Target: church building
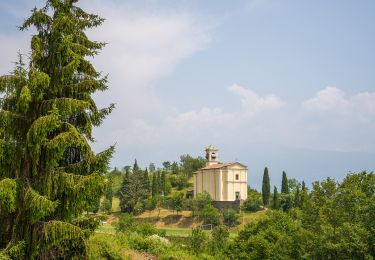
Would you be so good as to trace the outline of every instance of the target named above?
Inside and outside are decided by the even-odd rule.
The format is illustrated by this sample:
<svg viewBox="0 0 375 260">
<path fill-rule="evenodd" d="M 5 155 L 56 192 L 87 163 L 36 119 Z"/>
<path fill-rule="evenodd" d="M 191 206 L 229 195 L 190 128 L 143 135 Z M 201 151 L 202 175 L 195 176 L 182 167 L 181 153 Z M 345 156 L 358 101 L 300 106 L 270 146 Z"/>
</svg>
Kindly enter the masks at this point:
<svg viewBox="0 0 375 260">
<path fill-rule="evenodd" d="M 248 171 L 246 166 L 238 162 L 224 163 L 219 163 L 219 150 L 211 145 L 206 148 L 206 166 L 195 172 L 193 177 L 194 185 L 194 198 L 199 193 L 208 192 L 211 196 L 214 202 L 230 202 L 247 200 L 247 175 Z"/>
</svg>

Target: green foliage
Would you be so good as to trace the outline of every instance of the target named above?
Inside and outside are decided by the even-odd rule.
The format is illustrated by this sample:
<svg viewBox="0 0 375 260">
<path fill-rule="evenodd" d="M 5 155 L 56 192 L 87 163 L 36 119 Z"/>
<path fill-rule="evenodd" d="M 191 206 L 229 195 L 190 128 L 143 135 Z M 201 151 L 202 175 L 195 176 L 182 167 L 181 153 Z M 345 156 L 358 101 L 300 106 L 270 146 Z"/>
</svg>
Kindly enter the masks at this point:
<svg viewBox="0 0 375 260">
<path fill-rule="evenodd" d="M 200 216 L 201 219 L 203 220 L 204 224 L 209 224 L 218 225 L 220 221 L 220 214 L 218 210 L 212 205 L 210 204 L 206 204 L 201 211 Z"/>
<path fill-rule="evenodd" d="M 375 193 L 375 173 L 370 173 L 363 172 L 356 174 L 349 174 L 340 184 L 329 178 L 321 182 L 314 182 L 310 196 L 306 198 L 302 207 L 303 210 L 302 219 L 303 226 L 312 233 L 312 241 L 311 256 L 316 258 L 327 257 L 339 259 L 365 259 L 375 255 L 375 223 L 374 219 L 375 215 L 375 203 L 374 199 Z"/>
<path fill-rule="evenodd" d="M 228 209 L 224 209 L 222 213 L 224 222 L 226 225 L 232 227 L 236 225 L 238 221 L 239 216 L 236 211 L 232 208 L 226 208 Z"/>
<path fill-rule="evenodd" d="M 314 182 L 311 192 L 308 196 L 306 188 L 300 191 L 302 202 L 299 208 L 294 207 L 293 199 L 299 189 L 297 184 L 293 194 L 282 194 L 284 200 L 291 199 L 287 212 L 277 211 L 268 211 L 266 218 L 254 223 L 249 224 L 245 228 L 231 244 L 226 252 L 230 259 L 371 259 L 375 256 L 374 246 L 375 224 L 374 220 L 375 208 L 375 174 L 362 172 L 357 174 L 349 174 L 340 184 L 329 178 L 321 182 Z"/>
<path fill-rule="evenodd" d="M 176 210 L 177 214 L 182 211 L 184 199 L 184 193 L 180 192 L 177 192 L 173 194 L 172 199 L 172 205 L 174 210 Z"/>
<path fill-rule="evenodd" d="M 88 259 L 97 260 L 102 260 L 111 259 L 115 260 L 126 259 L 130 259 L 127 253 L 127 245 L 123 243 L 120 237 L 110 235 L 106 234 L 96 234 L 89 239 L 87 244 L 88 250 Z"/>
<path fill-rule="evenodd" d="M 115 222 L 115 227 L 117 232 L 131 232 L 135 230 L 134 218 L 133 215 L 127 213 L 123 213 L 125 214 L 122 214 L 117 222 Z"/>
<path fill-rule="evenodd" d="M 134 233 L 134 232 L 140 235 L 145 237 L 153 235 L 165 236 L 165 231 L 161 230 L 157 230 L 152 224 L 148 223 L 135 223 L 134 218 L 131 214 L 130 214 L 124 213 L 126 214 L 122 214 L 117 222 L 115 222 L 115 227 L 117 232 L 129 234 Z"/>
<path fill-rule="evenodd" d="M 229 238 L 229 228 L 224 225 L 219 225 L 215 227 L 214 227 L 211 234 L 212 238 L 209 243 L 210 251 L 211 252 L 215 255 L 219 255 L 226 250 L 227 247 L 229 242 L 228 240 Z"/>
<path fill-rule="evenodd" d="M 281 193 L 287 194 L 288 193 L 289 193 L 288 179 L 285 171 L 284 170 L 282 174 L 282 178 Z"/>
<path fill-rule="evenodd" d="M 132 213 L 136 213 L 138 214 L 144 211 L 145 207 L 145 202 L 149 196 L 149 191 L 148 184 L 145 179 L 146 178 L 145 174 L 138 166 L 136 161 L 134 165 L 137 170 L 130 173 L 128 169 L 125 174 L 122 186 L 119 192 L 120 206 L 122 212 Z"/>
<path fill-rule="evenodd" d="M 180 156 L 180 158 L 182 169 L 183 172 L 186 177 L 191 177 L 193 173 L 194 172 L 201 168 L 205 166 L 206 161 L 204 158 L 200 157 L 194 158 L 191 156 L 187 154 L 185 155 Z"/>
<path fill-rule="evenodd" d="M 258 191 L 254 189 L 248 188 L 248 196 L 247 198 L 242 205 L 243 210 L 250 212 L 255 212 L 261 209 L 262 201 L 262 196 Z"/>
<path fill-rule="evenodd" d="M 197 255 L 205 250 L 207 245 L 207 236 L 203 231 L 203 230 L 199 228 L 195 228 L 193 229 L 192 230 L 192 235 L 190 239 L 190 247 L 193 253 Z"/>
<path fill-rule="evenodd" d="M 17 182 L 12 179 L 6 178 L 0 181 L 0 215 L 1 217 L 1 213 L 11 213 L 15 211 L 16 204 L 17 186 Z"/>
<path fill-rule="evenodd" d="M 264 170 L 264 172 L 262 184 L 262 197 L 263 205 L 266 206 L 268 205 L 270 196 L 270 180 L 268 172 L 268 168 L 266 167 Z"/>
<path fill-rule="evenodd" d="M 272 203 L 272 208 L 275 209 L 279 209 L 280 207 L 280 200 L 279 195 L 277 189 L 277 188 L 278 187 L 274 186 L 273 198 Z"/>
<path fill-rule="evenodd" d="M 303 243 L 306 237 L 300 223 L 296 222 L 285 213 L 278 211 L 268 213 L 268 216 L 256 223 L 252 223 L 246 226 L 244 230 L 240 232 L 238 236 L 228 248 L 227 253 L 230 259 L 301 259 L 304 253 L 300 251 L 300 243 Z"/>
<path fill-rule="evenodd" d="M 104 199 L 101 204 L 100 209 L 103 212 L 110 213 L 108 214 L 112 213 L 112 201 L 110 200 L 106 197 L 104 197 Z"/>
<path fill-rule="evenodd" d="M 26 206 L 25 208 L 28 212 L 29 217 L 32 224 L 41 219 L 53 213 L 58 205 L 58 201 L 52 201 L 41 195 L 32 189 L 30 187 L 26 192 L 24 197 Z"/>
<path fill-rule="evenodd" d="M 200 215 L 201 215 L 201 212 L 206 205 L 210 205 L 212 204 L 212 200 L 210 194 L 206 192 L 202 192 L 204 193 L 198 193 L 196 197 L 192 200 L 192 206 L 191 204 L 193 216 Z"/>
<path fill-rule="evenodd" d="M 82 258 L 86 256 L 85 238 L 88 233 L 84 227 L 97 225 L 98 221 L 82 215 L 84 211 L 92 209 L 104 191 L 105 183 L 103 173 L 107 171 L 109 160 L 114 151 L 113 147 L 95 155 L 87 141 L 93 141 L 92 128 L 100 125 L 103 120 L 113 109 L 113 105 L 102 109 L 98 109 L 92 98 L 92 94 L 106 89 L 107 80 L 91 64 L 89 60 L 98 53 L 105 44 L 89 40 L 85 33 L 86 30 L 100 25 L 104 20 L 98 16 L 87 13 L 75 5 L 76 1 L 48 0 L 42 9 L 33 8 L 31 15 L 21 26 L 21 31 L 35 26 L 31 42 L 31 50 L 27 67 L 19 54 L 19 59 L 11 75 L 0 76 L 0 90 L 2 98 L 0 105 L 0 249 L 5 248 L 5 254 L 13 258 L 63 259 Z"/>
</svg>

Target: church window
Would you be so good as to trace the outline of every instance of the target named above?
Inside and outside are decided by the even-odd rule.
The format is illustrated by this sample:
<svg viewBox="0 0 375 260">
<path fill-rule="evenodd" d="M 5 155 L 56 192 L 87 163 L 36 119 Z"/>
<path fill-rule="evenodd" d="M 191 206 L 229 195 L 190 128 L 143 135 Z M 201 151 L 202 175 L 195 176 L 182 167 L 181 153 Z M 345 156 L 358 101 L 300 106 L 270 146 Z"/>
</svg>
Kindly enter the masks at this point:
<svg viewBox="0 0 375 260">
<path fill-rule="evenodd" d="M 236 200 L 239 200 L 240 198 L 240 192 L 235 192 L 235 196 Z"/>
<path fill-rule="evenodd" d="M 236 174 L 235 176 L 235 180 L 239 180 L 239 174 Z"/>
</svg>

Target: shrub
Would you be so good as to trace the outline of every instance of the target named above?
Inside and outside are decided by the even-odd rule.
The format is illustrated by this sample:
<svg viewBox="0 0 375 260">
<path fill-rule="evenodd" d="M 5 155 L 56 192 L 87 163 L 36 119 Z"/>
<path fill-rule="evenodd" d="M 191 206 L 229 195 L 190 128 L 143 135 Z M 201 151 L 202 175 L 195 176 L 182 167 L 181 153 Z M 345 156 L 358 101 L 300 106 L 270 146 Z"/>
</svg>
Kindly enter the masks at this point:
<svg viewBox="0 0 375 260">
<path fill-rule="evenodd" d="M 101 260 L 108 259 L 128 259 L 128 256 L 126 252 L 127 248 L 121 242 L 117 237 L 109 234 L 100 234 L 98 233 L 92 236 L 91 236 L 87 243 L 88 260 L 89 259 Z"/>
<path fill-rule="evenodd" d="M 106 198 L 105 197 L 100 207 L 101 211 L 108 213 L 111 213 L 112 211 L 112 204 L 111 200 L 110 200 Z"/>
<path fill-rule="evenodd" d="M 262 196 L 259 192 L 254 189 L 248 189 L 248 197 L 244 202 L 242 206 L 242 207 L 245 211 L 254 212 L 258 211 L 261 209 L 262 201 Z"/>
<path fill-rule="evenodd" d="M 132 215 L 127 213 L 125 213 L 121 215 L 119 219 L 115 224 L 115 228 L 117 232 L 133 232 L 135 229 L 134 219 Z"/>
<path fill-rule="evenodd" d="M 201 217 L 204 223 L 205 224 L 209 224 L 218 225 L 220 221 L 220 214 L 218 210 L 213 206 L 210 204 L 209 204 L 205 206 L 201 212 Z"/>
<path fill-rule="evenodd" d="M 206 192 L 202 192 L 204 193 L 199 193 L 191 202 L 191 208 L 193 212 L 193 216 L 200 215 L 201 213 L 201 212 L 206 205 L 211 205 L 212 201 L 210 194 Z"/>
<path fill-rule="evenodd" d="M 238 220 L 238 216 L 237 212 L 233 209 L 231 208 L 227 208 L 229 209 L 224 209 L 224 211 L 222 213 L 224 222 L 227 226 L 231 226 L 231 227 L 236 225 Z"/>
<path fill-rule="evenodd" d="M 227 246 L 228 242 L 229 234 L 229 230 L 227 226 L 223 225 L 218 225 L 220 226 L 216 226 L 212 231 L 212 238 L 210 242 L 210 251 L 211 253 L 216 255 L 224 251 Z"/>
<path fill-rule="evenodd" d="M 204 251 L 205 247 L 206 249 L 207 236 L 203 231 L 203 230 L 199 228 L 194 228 L 196 229 L 192 229 L 192 235 L 190 238 L 190 247 L 192 251 L 196 254 L 198 254 Z"/>
</svg>

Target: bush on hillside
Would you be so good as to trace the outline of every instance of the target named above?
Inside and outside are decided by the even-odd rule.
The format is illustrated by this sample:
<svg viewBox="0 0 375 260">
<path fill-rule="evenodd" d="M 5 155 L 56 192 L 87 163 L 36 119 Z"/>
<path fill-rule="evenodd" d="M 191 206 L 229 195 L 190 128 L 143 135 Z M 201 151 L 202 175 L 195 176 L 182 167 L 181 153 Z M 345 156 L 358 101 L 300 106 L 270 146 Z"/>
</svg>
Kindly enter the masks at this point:
<svg viewBox="0 0 375 260">
<path fill-rule="evenodd" d="M 234 209 L 230 208 L 226 208 L 228 209 L 224 209 L 222 213 L 224 222 L 226 225 L 232 227 L 236 225 L 238 221 L 238 217 L 239 217 L 237 213 Z"/>
<path fill-rule="evenodd" d="M 213 206 L 210 204 L 209 204 L 205 206 L 201 212 L 201 219 L 203 220 L 204 224 L 209 224 L 218 225 L 220 221 L 220 214 L 218 210 Z"/>
</svg>

